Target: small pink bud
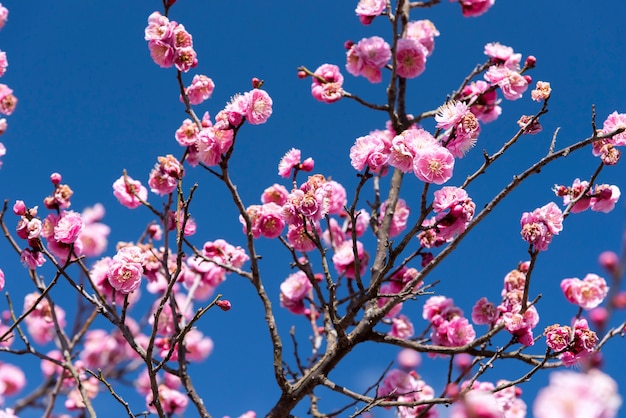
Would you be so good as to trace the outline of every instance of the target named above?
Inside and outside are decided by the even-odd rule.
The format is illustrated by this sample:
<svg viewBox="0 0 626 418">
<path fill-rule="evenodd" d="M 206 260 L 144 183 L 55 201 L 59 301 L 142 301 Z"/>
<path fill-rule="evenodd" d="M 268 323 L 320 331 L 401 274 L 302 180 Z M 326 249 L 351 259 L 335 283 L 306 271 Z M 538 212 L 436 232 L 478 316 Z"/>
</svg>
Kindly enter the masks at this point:
<svg viewBox="0 0 626 418">
<path fill-rule="evenodd" d="M 420 254 L 422 258 L 421 265 L 422 267 L 426 267 L 434 258 L 433 254 L 429 252 L 428 252 Z"/>
<path fill-rule="evenodd" d="M 516 397 L 520 397 L 522 395 L 523 391 L 519 386 L 515 386 L 515 395 Z"/>
<path fill-rule="evenodd" d="M 305 71 L 300 70 L 297 74 L 298 78 L 303 79 L 307 77 L 307 75 Z"/>
<path fill-rule="evenodd" d="M 260 88 L 264 84 L 263 80 L 258 79 L 260 78 L 254 77 L 253 76 L 251 83 L 252 81 L 252 87 L 256 89 Z"/>
<path fill-rule="evenodd" d="M 376 16 L 371 16 L 359 15 L 359 21 L 364 25 L 370 25 L 374 19 L 375 17 Z"/>
<path fill-rule="evenodd" d="M 50 175 L 50 179 L 52 183 L 56 186 L 57 185 L 62 181 L 62 177 L 61 174 L 55 172 Z"/>
<path fill-rule="evenodd" d="M 532 81 L 532 77 L 528 75 L 525 75 L 523 76 L 524 78 L 527 82 L 529 85 Z"/>
<path fill-rule="evenodd" d="M 454 399 L 455 399 L 459 396 L 460 392 L 459 387 L 457 384 L 451 383 L 447 385 L 446 384 L 445 395 Z"/>
<path fill-rule="evenodd" d="M 557 196 L 560 197 L 567 196 L 569 191 L 567 186 L 561 185 L 555 185 L 554 191 Z"/>
<path fill-rule="evenodd" d="M 349 51 L 354 44 L 354 42 L 350 40 L 348 40 L 344 42 L 344 48 Z"/>
<path fill-rule="evenodd" d="M 518 267 L 518 270 L 523 273 L 527 273 L 530 266 L 530 262 L 529 261 L 525 261 L 525 262 L 520 263 Z"/>
<path fill-rule="evenodd" d="M 523 65 L 527 68 L 534 68 L 536 64 L 536 57 L 535 57 L 531 55 L 526 58 L 525 65 Z"/>
<path fill-rule="evenodd" d="M 7 122 L 5 118 L 1 118 L 0 121 L 0 135 L 4 134 L 8 126 Z"/>
<path fill-rule="evenodd" d="M 176 3 L 177 0 L 167 0 L 167 7 L 169 7 Z"/>
<path fill-rule="evenodd" d="M 308 158 L 300 164 L 300 168 L 302 171 L 309 172 L 313 170 L 314 166 L 314 161 L 312 158 Z"/>
<path fill-rule="evenodd" d="M 21 200 L 17 200 L 14 205 L 13 207 L 13 211 L 16 215 L 21 216 L 25 215 L 26 213 L 26 208 L 25 203 Z"/>
<path fill-rule="evenodd" d="M 616 272 L 619 266 L 619 257 L 615 252 L 611 251 L 606 251 L 601 253 L 598 259 L 600 266 L 610 273 L 613 274 Z"/>
<path fill-rule="evenodd" d="M 229 301 L 225 300 L 218 300 L 216 303 L 217 306 L 224 311 L 229 311 L 231 308 L 231 304 Z"/>
</svg>

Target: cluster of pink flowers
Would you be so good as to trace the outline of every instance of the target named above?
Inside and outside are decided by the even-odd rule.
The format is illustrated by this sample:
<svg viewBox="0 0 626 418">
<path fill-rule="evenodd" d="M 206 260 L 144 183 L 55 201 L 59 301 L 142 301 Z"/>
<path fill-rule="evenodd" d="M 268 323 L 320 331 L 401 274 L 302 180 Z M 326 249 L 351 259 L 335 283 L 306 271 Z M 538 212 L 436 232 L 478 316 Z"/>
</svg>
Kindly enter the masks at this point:
<svg viewBox="0 0 626 418">
<path fill-rule="evenodd" d="M 600 305 L 607 296 L 609 288 L 604 278 L 590 272 L 583 280 L 576 278 L 568 278 L 562 280 L 560 286 L 567 300 L 572 303 L 577 305 L 586 310 L 590 310 Z"/>
<path fill-rule="evenodd" d="M 176 190 L 179 180 L 181 180 L 184 174 L 183 165 L 171 154 L 164 157 L 162 156 L 158 157 L 158 162 L 150 173 L 148 183 L 152 192 L 161 195 L 165 195 L 171 193 Z"/>
<path fill-rule="evenodd" d="M 82 251 L 82 255 L 89 257 L 96 257 L 102 254 L 106 249 L 108 243 L 107 238 L 111 231 L 109 226 L 99 222 L 104 217 L 105 211 L 103 205 L 99 203 L 90 208 L 85 208 L 81 215 L 83 223 L 83 227 L 78 237 Z"/>
<path fill-rule="evenodd" d="M 516 100 L 522 97 L 523 93 L 527 90 L 530 77 L 521 75 L 519 71 L 519 65 L 521 58 L 521 54 L 514 53 L 512 48 L 496 43 L 490 43 L 485 46 L 485 54 L 490 57 L 493 64 L 484 75 L 485 80 L 489 82 L 493 86 L 498 86 L 507 100 Z"/>
<path fill-rule="evenodd" d="M 390 141 L 386 135 L 375 132 L 357 139 L 350 150 L 351 165 L 357 170 L 361 171 L 367 166 L 374 172 L 381 172 L 388 165 L 397 168 L 403 172 L 414 172 L 415 176 L 422 181 L 430 183 L 441 184 L 446 182 L 452 177 L 454 165 L 454 155 L 427 131 L 420 129 L 409 129 L 396 136 Z"/>
<path fill-rule="evenodd" d="M 11 115 L 15 109 L 18 101 L 13 92 L 13 90 L 6 85 L 0 83 L 0 114 Z M 8 66 L 8 62 L 6 52 L 0 50 L 0 77 L 4 76 Z M 7 22 L 9 10 L 0 3 L 0 28 L 1 30 Z M 4 134 L 7 128 L 7 122 L 5 118 L 0 118 L 0 135 Z M 0 158 L 6 155 L 6 148 L 2 142 L 0 142 Z M 2 162 L 0 159 L 0 169 L 2 166 Z"/>
<path fill-rule="evenodd" d="M 12 364 L 0 362 L 0 405 L 4 404 L 4 397 L 16 395 L 18 393 L 26 386 L 26 377 L 23 371 L 18 367 Z M 7 417 L 17 417 L 11 413 L 13 410 L 6 410 L 12 414 L 8 415 L 4 415 Z M 0 418 L 4 417 L 1 410 L 0 412 Z"/>
<path fill-rule="evenodd" d="M 463 99 L 469 103 L 471 112 L 483 123 L 488 123 L 497 119 L 502 112 L 496 89 L 491 88 L 490 84 L 482 80 L 478 80 L 472 82 L 463 89 Z"/>
<path fill-rule="evenodd" d="M 272 99 L 266 91 L 256 88 L 245 93 L 235 95 L 229 103 L 215 116 L 215 123 L 211 122 L 208 112 L 203 115 L 200 126 L 189 119 L 185 119 L 180 127 L 175 133 L 175 139 L 180 145 L 188 148 L 187 161 L 194 167 L 200 162 L 208 166 L 218 165 L 222 159 L 223 154 L 227 153 L 233 144 L 234 134 L 233 128 L 238 127 L 245 121 L 253 125 L 265 123 L 272 114 Z M 197 92 L 189 91 L 190 97 L 205 97 L 210 89 L 206 86 L 201 88 Z"/>
<path fill-rule="evenodd" d="M 312 78 L 311 92 L 313 97 L 317 100 L 326 103 L 332 103 L 337 101 L 343 97 L 343 89 L 342 87 L 344 79 L 343 75 L 341 74 L 338 66 L 330 64 L 323 64 L 315 70 L 314 75 Z"/>
<path fill-rule="evenodd" d="M 77 212 L 64 210 L 59 214 L 51 213 L 44 219 L 41 232 L 41 236 L 47 240 L 49 250 L 53 254 L 62 262 L 66 261 L 73 255 L 82 255 L 82 242 L 78 238 L 83 228 L 83 223 L 81 215 Z"/>
<path fill-rule="evenodd" d="M 562 185 L 556 185 L 553 189 L 556 195 L 563 198 L 563 204 L 566 206 L 575 201 L 571 209 L 571 213 L 578 213 L 586 210 L 590 208 L 593 211 L 607 213 L 613 210 L 621 195 L 620 189 L 616 185 L 600 184 L 590 187 L 588 181 L 582 181 L 577 178 L 570 187 Z"/>
<path fill-rule="evenodd" d="M 592 152 L 594 156 L 599 156 L 606 165 L 615 165 L 620 158 L 621 152 L 614 147 L 626 145 L 626 130 L 609 138 L 594 142 L 593 145 Z M 603 135 L 608 135 L 619 129 L 626 129 L 626 114 L 614 112 L 607 117 L 603 124 L 603 129 L 598 132 Z"/>
<path fill-rule="evenodd" d="M 365 273 L 369 259 L 369 255 L 365 250 L 362 242 L 358 241 L 354 243 L 350 240 L 345 240 L 336 248 L 332 260 L 335 268 L 339 274 L 351 279 L 357 278 L 356 265 L 357 258 L 359 262 L 359 277 Z M 356 248 L 356 258 L 355 255 L 355 246 Z"/>
<path fill-rule="evenodd" d="M 618 416 L 618 410 L 622 402 L 618 392 L 617 384 L 611 377 L 596 369 L 592 369 L 585 373 L 566 371 L 553 372 L 550 376 L 550 384 L 539 392 L 533 405 L 533 417 L 538 418 L 586 418 L 590 417 L 613 418 Z"/>
<path fill-rule="evenodd" d="M 589 329 L 587 320 L 583 319 L 575 319 L 572 329 L 568 326 L 561 326 L 557 324 L 549 326 L 545 329 L 544 333 L 546 337 L 546 345 L 554 351 L 560 353 L 559 357 L 565 366 L 571 366 L 575 364 L 580 360 L 587 357 L 593 353 L 598 340 L 596 333 Z"/>
<path fill-rule="evenodd" d="M 417 402 L 425 400 L 433 399 L 435 395 L 434 389 L 423 381 L 415 371 L 406 372 L 398 369 L 392 369 L 386 375 L 377 391 L 378 397 L 401 402 Z M 434 406 L 428 405 L 420 405 L 418 406 L 402 406 L 398 407 L 398 416 L 402 418 L 411 418 L 419 416 L 426 418 L 437 418 L 439 415 L 437 410 Z"/>
<path fill-rule="evenodd" d="M 423 227 L 427 229 L 419 234 L 420 244 L 427 248 L 431 248 L 441 245 L 446 242 L 450 242 L 457 235 L 465 231 L 469 223 L 473 218 L 475 210 L 475 204 L 471 199 L 465 190 L 456 187 L 446 186 L 434 193 L 433 210 L 436 215 L 432 218 L 424 221 Z"/>
<path fill-rule="evenodd" d="M 454 305 L 454 301 L 450 298 L 442 296 L 431 296 L 425 303 L 423 309 L 423 318 L 430 322 L 433 328 L 430 336 L 433 344 L 442 346 L 453 347 L 462 346 L 471 342 L 476 336 L 474 328 L 464 316 L 462 310 Z"/>
<path fill-rule="evenodd" d="M 347 54 L 347 61 L 346 68 L 349 73 L 355 76 L 363 76 L 368 79 L 371 83 L 378 83 L 382 81 L 382 74 L 381 69 L 386 66 L 391 58 L 391 50 L 389 44 L 382 38 L 374 35 L 373 37 L 361 39 L 358 43 L 350 45 Z"/>
<path fill-rule="evenodd" d="M 536 209 L 532 212 L 524 212 L 520 221 L 522 227 L 521 234 L 523 239 L 533 246 L 535 251 L 545 251 L 550 243 L 554 235 L 557 235 L 563 228 L 563 215 L 561 211 L 553 201 L 544 206 Z"/>
<path fill-rule="evenodd" d="M 178 71 L 186 72 L 190 69 L 196 66 L 198 62 L 195 50 L 193 48 L 192 36 L 186 31 L 183 25 L 169 19 L 158 12 L 153 12 L 148 19 L 148 25 L 145 30 L 145 39 L 148 43 L 150 54 L 155 63 L 164 68 L 175 66 Z"/>
<path fill-rule="evenodd" d="M 280 286 L 280 304 L 294 314 L 301 315 L 310 315 L 310 310 L 305 307 L 304 303 L 304 299 L 308 296 L 309 292 L 312 288 L 312 284 L 306 274 L 301 271 L 299 271 L 288 276 Z"/>
<path fill-rule="evenodd" d="M 188 396 L 181 391 L 181 384 L 180 379 L 168 373 L 167 372 L 158 384 L 158 392 L 159 400 L 164 412 L 169 415 L 182 415 L 188 406 L 189 400 Z M 156 413 L 156 409 L 153 402 L 154 399 L 150 381 L 147 372 L 144 372 L 136 383 L 136 388 L 139 393 L 145 396 L 146 405 L 151 413 Z"/>
<path fill-rule="evenodd" d="M 377 302 L 379 308 L 383 308 L 390 301 L 393 296 L 403 291 L 407 284 L 411 281 L 416 278 L 419 272 L 414 268 L 403 267 L 390 277 L 390 281 L 382 285 L 379 292 L 379 296 Z M 414 326 L 407 316 L 400 314 L 403 304 L 399 303 L 389 310 L 385 316 L 385 322 L 390 324 L 391 328 L 386 334 L 401 339 L 407 339 L 413 337 L 414 333 Z M 418 285 L 415 288 L 417 289 Z"/>
<path fill-rule="evenodd" d="M 509 383 L 508 381 L 501 380 L 495 385 L 489 382 L 474 382 L 470 390 L 463 395 L 460 400 L 454 403 L 450 414 L 450 418 L 525 418 L 527 409 L 525 402 L 520 398 L 521 392 L 516 386 L 511 386 L 497 392 L 493 392 L 495 387 Z M 462 386 L 462 389 L 466 389 L 468 385 L 466 381 Z"/>
<path fill-rule="evenodd" d="M 220 284 L 226 280 L 226 274 L 230 273 L 227 267 L 241 268 L 245 262 L 249 260 L 248 256 L 242 248 L 238 246 L 234 246 L 221 239 L 213 241 L 207 241 L 203 246 L 201 253 L 202 257 L 195 255 L 186 259 L 186 264 L 187 268 L 183 270 L 183 284 L 188 289 L 191 296 L 197 300 L 207 300 L 214 292 L 215 288 Z"/>
</svg>

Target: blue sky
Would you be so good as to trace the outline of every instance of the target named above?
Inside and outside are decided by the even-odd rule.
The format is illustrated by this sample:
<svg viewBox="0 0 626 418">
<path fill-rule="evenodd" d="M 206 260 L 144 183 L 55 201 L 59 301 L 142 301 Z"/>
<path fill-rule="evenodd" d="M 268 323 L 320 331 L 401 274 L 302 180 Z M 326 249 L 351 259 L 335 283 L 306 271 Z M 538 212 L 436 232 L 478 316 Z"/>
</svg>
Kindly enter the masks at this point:
<svg viewBox="0 0 626 418">
<path fill-rule="evenodd" d="M 42 206 L 41 200 L 50 192 L 49 173 L 60 172 L 74 191 L 72 209 L 79 210 L 100 201 L 108 211 L 104 220 L 111 228 L 109 255 L 117 241 L 135 241 L 151 217 L 146 209 L 131 211 L 117 204 L 110 187 L 123 171 L 145 183 L 158 155 L 183 152 L 174 140 L 174 132 L 186 116 L 178 97 L 175 71 L 161 69 L 151 61 L 143 33 L 149 13 L 160 8 L 160 1 L 101 3 L 70 0 L 63 2 L 3 2 L 10 11 L 8 24 L 0 32 L 0 49 L 8 53 L 9 70 L 1 81 L 11 87 L 20 101 L 1 140 L 8 149 L 0 173 L 0 197 Z M 366 27 L 353 15 L 356 1 L 286 2 L 208 2 L 180 0 L 169 14 L 192 33 L 200 65 L 184 77 L 187 84 L 195 72 L 209 75 L 217 85 L 213 97 L 196 111 L 216 114 L 235 93 L 249 90 L 251 77 L 261 77 L 274 102 L 274 113 L 266 125 L 242 128 L 232 166 L 233 177 L 247 205 L 257 203 L 264 188 L 280 180 L 275 171 L 280 158 L 291 146 L 316 159 L 316 171 L 343 183 L 350 194 L 357 180 L 347 155 L 355 138 L 384 127 L 386 117 L 346 100 L 327 106 L 310 97 L 310 81 L 296 78 L 296 68 L 302 64 L 312 69 L 323 63 L 345 64 L 344 41 L 377 35 L 390 39 L 388 25 L 383 18 Z M 596 104 L 599 125 L 614 110 L 625 112 L 626 38 L 621 30 L 626 3 L 616 0 L 578 5 L 563 0 L 553 1 L 530 0 L 523 2 L 500 1 L 485 15 L 472 19 L 462 18 L 458 5 L 444 1 L 435 8 L 413 12 L 413 19 L 431 19 L 441 32 L 423 75 L 409 83 L 409 104 L 412 114 L 437 107 L 475 65 L 484 62 L 483 45 L 496 40 L 537 59 L 537 68 L 530 73 L 534 80 L 551 81 L 553 92 L 541 135 L 525 137 L 469 191 L 480 209 L 512 177 L 547 152 L 552 133 L 560 126 L 557 144 L 564 146 L 591 134 L 591 105 Z M 550 187 L 556 183 L 569 185 L 575 177 L 589 178 L 597 163 L 585 149 L 554 164 L 511 194 L 429 279 L 442 281 L 437 290 L 453 299 L 467 313 L 481 295 L 497 300 L 504 275 L 529 256 L 519 234 L 520 215 L 555 199 Z M 191 369 L 213 416 L 237 416 L 250 408 L 264 414 L 278 397 L 270 369 L 270 347 L 259 303 L 247 282 L 232 275 L 219 291 L 234 304 L 231 312 L 212 311 L 202 322 L 202 330 L 215 340 L 215 352 L 206 362 Z M 584 213 L 568 218 L 564 229 L 538 261 L 531 294 L 543 293 L 538 331 L 551 323 L 568 323 L 576 308 L 566 303 L 558 287 L 561 279 L 601 272 L 596 261 L 600 252 L 609 249 L 620 252 L 625 208 L 621 202 L 611 214 Z M 188 170 L 184 185 L 200 184 L 191 212 L 199 224 L 195 244 L 222 237 L 239 246 L 244 244 L 240 223 L 223 186 L 201 170 Z M 484 126 L 475 151 L 458 163 L 454 186 L 481 160 L 481 149 L 493 151 L 515 132 L 518 116 L 538 110 L 528 93 L 518 102 L 504 102 L 501 119 Z M 331 377 L 348 386 L 375 378 L 394 357 L 397 350 L 373 346 L 358 348 Z M 291 270 L 278 243 L 262 240 L 260 247 L 265 285 L 277 304 L 278 286 Z M 29 291 L 27 274 L 4 241 L 0 241 L 0 266 L 6 273 L 7 289 L 16 300 Z M 384 84 L 374 85 L 345 73 L 345 89 L 375 103 L 384 101 Z M 439 392 L 445 361 L 425 361 L 420 373 Z M 606 370 L 619 371 L 624 344 L 616 339 L 606 351 Z M 33 358 L 17 358 L 2 354 L 0 361 L 23 365 L 33 381 L 38 378 L 38 366 Z M 620 165 L 603 170 L 600 182 L 624 186 L 624 167 Z M 307 322 L 280 312 L 277 323 L 285 334 L 292 324 L 306 337 Z M 530 405 L 536 391 L 548 381 L 545 373 L 523 386 L 525 400 Z M 403 190 L 406 200 L 415 202 L 421 189 L 417 179 L 408 179 Z M 421 331 L 421 303 L 404 309 Z M 501 364 L 501 378 L 518 378 L 521 369 Z M 69 306 L 76 301 L 60 288 L 57 296 Z M 112 401 L 102 392 L 96 405 L 106 405 Z M 612 374 L 626 389 L 626 377 L 618 372 Z"/>
</svg>

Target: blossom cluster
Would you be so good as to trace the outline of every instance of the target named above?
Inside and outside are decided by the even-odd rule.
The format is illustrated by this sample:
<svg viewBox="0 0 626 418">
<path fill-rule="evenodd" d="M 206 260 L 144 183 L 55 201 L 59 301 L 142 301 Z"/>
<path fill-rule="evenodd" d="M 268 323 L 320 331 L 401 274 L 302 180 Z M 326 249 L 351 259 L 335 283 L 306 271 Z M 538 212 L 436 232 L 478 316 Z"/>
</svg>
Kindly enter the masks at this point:
<svg viewBox="0 0 626 418">
<path fill-rule="evenodd" d="M 552 240 L 553 236 L 558 234 L 563 228 L 563 213 L 553 201 L 541 207 L 536 209 L 532 212 L 524 212 L 520 221 L 522 227 L 521 234 L 523 239 L 527 242 L 532 245 L 535 251 L 545 251 Z"/>
<path fill-rule="evenodd" d="M 594 156 L 599 156 L 605 165 L 614 165 L 620 160 L 621 152 L 615 147 L 624 146 L 626 143 L 626 114 L 615 112 L 611 113 L 603 123 L 603 128 L 598 133 L 602 135 L 609 135 L 618 130 L 621 129 L 625 130 L 608 138 L 593 142 L 592 152 Z"/>
<path fill-rule="evenodd" d="M 421 245 L 426 248 L 431 248 L 439 246 L 446 242 L 450 242 L 455 236 L 465 231 L 475 212 L 475 204 L 471 199 L 465 190 L 456 187 L 446 186 L 441 189 L 434 192 L 433 209 L 436 215 L 432 218 L 424 221 L 422 226 L 425 230 L 418 235 Z"/>
<path fill-rule="evenodd" d="M 556 195 L 563 198 L 563 204 L 566 206 L 573 204 L 570 210 L 573 213 L 578 213 L 590 209 L 593 211 L 607 213 L 613 210 L 617 201 L 621 195 L 620 189 L 616 185 L 598 184 L 592 187 L 587 181 L 582 181 L 576 178 L 571 186 L 555 185 L 554 190 Z"/>
<path fill-rule="evenodd" d="M 148 17 L 148 25 L 145 30 L 145 39 L 148 43 L 150 54 L 155 63 L 164 68 L 175 66 L 179 72 L 187 72 L 192 68 L 197 66 L 198 61 L 196 52 L 193 48 L 192 36 L 188 33 L 183 25 L 169 19 L 160 13 L 155 11 Z"/>
<path fill-rule="evenodd" d="M 15 109 L 18 100 L 13 93 L 13 91 L 7 84 L 0 83 L 0 114 L 5 115 L 11 115 Z M 0 77 L 4 76 L 7 70 L 8 65 L 8 61 L 6 52 L 0 50 Z M 0 28 L 1 30 L 7 22 L 9 10 L 0 3 Z M 4 134 L 7 128 L 7 122 L 5 118 L 0 118 L 0 135 Z M 6 148 L 2 142 L 0 142 L 0 158 L 6 154 Z M 0 167 L 2 166 L 2 162 L 0 159 Z"/>
<path fill-rule="evenodd" d="M 568 326 L 561 326 L 557 324 L 547 327 L 544 331 L 546 338 L 546 345 L 554 351 L 560 353 L 559 356 L 565 366 L 571 366 L 593 353 L 598 340 L 596 333 L 589 329 L 588 322 L 584 319 L 577 319 L 571 328 Z"/>
<path fill-rule="evenodd" d="M 404 402 L 417 402 L 434 398 L 435 394 L 434 389 L 423 381 L 415 371 L 406 372 L 398 369 L 392 369 L 386 375 L 377 391 L 377 397 Z M 437 409 L 426 405 L 421 405 L 417 406 L 402 406 L 398 407 L 398 417 L 407 418 L 421 416 L 428 418 L 437 418 L 439 415 Z"/>
<path fill-rule="evenodd" d="M 458 347 L 470 343 L 477 336 L 471 323 L 465 318 L 461 309 L 454 305 L 454 301 L 450 298 L 442 296 L 431 296 L 425 303 L 423 309 L 423 318 L 430 322 L 433 328 L 430 336 L 433 344 L 442 346 L 453 347 Z"/>
</svg>

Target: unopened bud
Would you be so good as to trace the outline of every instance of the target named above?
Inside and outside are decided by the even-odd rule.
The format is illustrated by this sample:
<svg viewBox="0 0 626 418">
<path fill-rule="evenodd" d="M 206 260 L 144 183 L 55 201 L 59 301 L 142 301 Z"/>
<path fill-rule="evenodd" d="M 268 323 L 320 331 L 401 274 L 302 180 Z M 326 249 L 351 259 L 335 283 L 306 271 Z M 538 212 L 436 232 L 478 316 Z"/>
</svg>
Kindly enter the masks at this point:
<svg viewBox="0 0 626 418">
<path fill-rule="evenodd" d="M 231 308 L 231 303 L 227 300 L 219 300 L 215 302 L 217 306 L 224 311 L 229 311 Z"/>
<path fill-rule="evenodd" d="M 531 55 L 526 58 L 525 65 L 523 65 L 527 68 L 534 68 L 536 65 L 536 57 L 535 57 Z"/>
<path fill-rule="evenodd" d="M 298 78 L 303 79 L 307 77 L 307 75 L 305 71 L 300 70 L 297 74 Z"/>
<path fill-rule="evenodd" d="M 611 251 L 605 251 L 599 255 L 598 261 L 601 267 L 602 267 L 607 271 L 612 274 L 616 272 L 619 267 L 619 257 L 615 252 Z"/>
<path fill-rule="evenodd" d="M 61 174 L 55 172 L 50 175 L 50 179 L 52 183 L 56 186 L 57 185 L 62 181 L 62 177 Z"/>
<path fill-rule="evenodd" d="M 256 77 L 253 77 L 251 81 L 252 85 L 252 87 L 256 89 L 261 88 L 264 82 Z"/>
</svg>

